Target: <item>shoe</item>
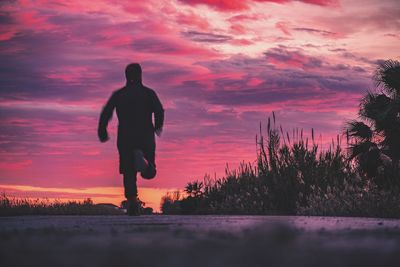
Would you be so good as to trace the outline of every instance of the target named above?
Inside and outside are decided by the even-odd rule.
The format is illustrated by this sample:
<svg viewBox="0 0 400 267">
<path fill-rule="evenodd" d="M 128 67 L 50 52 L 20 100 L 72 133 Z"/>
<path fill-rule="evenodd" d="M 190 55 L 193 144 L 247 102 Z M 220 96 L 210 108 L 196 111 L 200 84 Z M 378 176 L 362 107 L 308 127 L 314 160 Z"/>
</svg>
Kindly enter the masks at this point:
<svg viewBox="0 0 400 267">
<path fill-rule="evenodd" d="M 138 149 L 134 150 L 134 157 L 135 169 L 136 171 L 141 172 L 147 169 L 148 165 L 148 163 L 146 159 L 145 160 L 144 155 L 142 151 Z"/>
<path fill-rule="evenodd" d="M 139 216 L 140 214 L 140 207 L 138 202 L 136 198 L 135 200 L 128 200 L 128 205 L 127 214 L 130 216 Z"/>
<path fill-rule="evenodd" d="M 142 171 L 141 170 L 141 174 L 142 178 L 146 179 L 150 180 L 148 179 L 153 179 L 156 175 L 156 170 L 155 166 L 151 163 L 148 163 L 148 165 L 146 169 Z"/>
</svg>

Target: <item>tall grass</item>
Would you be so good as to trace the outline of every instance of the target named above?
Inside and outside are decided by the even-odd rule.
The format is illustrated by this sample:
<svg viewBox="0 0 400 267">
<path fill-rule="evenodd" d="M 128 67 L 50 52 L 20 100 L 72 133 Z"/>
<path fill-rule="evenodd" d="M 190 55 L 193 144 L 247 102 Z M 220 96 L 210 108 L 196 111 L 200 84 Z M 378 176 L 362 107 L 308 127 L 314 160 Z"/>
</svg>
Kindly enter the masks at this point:
<svg viewBox="0 0 400 267">
<path fill-rule="evenodd" d="M 305 136 L 302 129 L 296 129 L 286 133 L 281 125 L 277 125 L 274 112 L 272 118 L 268 118 L 265 136 L 260 123 L 260 133 L 256 136 L 257 150 L 257 165 L 242 163 L 237 170 L 230 171 L 227 167 L 225 177 L 217 179 L 212 179 L 207 175 L 203 181 L 195 181 L 188 184 L 185 189 L 186 195 L 176 197 L 166 196 L 161 204 L 163 213 L 202 214 L 299 214 L 310 215 L 375 216 L 400 217 L 400 213 L 398 187 L 383 191 L 371 182 L 361 177 L 356 168 L 348 159 L 347 153 L 341 148 L 342 137 L 338 136 L 324 151 L 316 141 L 314 130 L 311 129 L 309 137 Z"/>
<path fill-rule="evenodd" d="M 57 200 L 52 202 L 46 199 L 37 199 L 33 200 L 27 199 L 12 198 L 2 194 L 0 197 L 0 216 L 32 215 L 119 215 L 124 214 L 122 211 L 114 208 L 101 205 L 94 204 L 90 198 L 87 199 L 81 202 L 74 201 L 62 202 Z"/>
</svg>

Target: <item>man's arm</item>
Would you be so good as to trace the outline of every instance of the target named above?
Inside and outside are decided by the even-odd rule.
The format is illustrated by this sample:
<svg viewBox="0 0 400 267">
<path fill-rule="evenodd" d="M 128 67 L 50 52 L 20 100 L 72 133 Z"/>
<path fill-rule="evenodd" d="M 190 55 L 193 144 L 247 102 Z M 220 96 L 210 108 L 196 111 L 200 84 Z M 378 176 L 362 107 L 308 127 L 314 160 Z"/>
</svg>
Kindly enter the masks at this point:
<svg viewBox="0 0 400 267">
<path fill-rule="evenodd" d="M 109 121 L 111 120 L 115 106 L 115 93 L 113 93 L 104 107 L 101 113 L 98 126 L 98 136 L 100 141 L 102 142 L 106 142 L 109 138 L 107 131 L 107 126 Z"/>
<path fill-rule="evenodd" d="M 153 104 L 152 102 L 154 115 L 155 121 L 155 133 L 159 136 L 160 136 L 163 128 L 164 120 L 164 109 L 158 97 L 154 91 L 153 98 Z"/>
</svg>

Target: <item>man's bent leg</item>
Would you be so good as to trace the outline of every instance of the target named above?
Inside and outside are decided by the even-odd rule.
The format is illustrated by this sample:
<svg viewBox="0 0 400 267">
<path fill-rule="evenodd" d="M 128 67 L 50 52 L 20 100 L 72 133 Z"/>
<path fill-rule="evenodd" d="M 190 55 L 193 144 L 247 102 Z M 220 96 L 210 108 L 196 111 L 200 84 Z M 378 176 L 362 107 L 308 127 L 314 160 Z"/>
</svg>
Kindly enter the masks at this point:
<svg viewBox="0 0 400 267">
<path fill-rule="evenodd" d="M 146 147 L 143 148 L 144 157 L 145 157 L 148 163 L 146 170 L 141 172 L 141 176 L 146 179 L 151 179 L 155 177 L 156 175 L 155 153 L 155 152 L 155 142 L 149 142 Z"/>
<path fill-rule="evenodd" d="M 148 163 L 144 156 L 143 151 L 139 149 L 135 149 L 134 152 L 134 160 L 135 170 L 139 172 L 145 171 L 148 166 Z"/>
</svg>

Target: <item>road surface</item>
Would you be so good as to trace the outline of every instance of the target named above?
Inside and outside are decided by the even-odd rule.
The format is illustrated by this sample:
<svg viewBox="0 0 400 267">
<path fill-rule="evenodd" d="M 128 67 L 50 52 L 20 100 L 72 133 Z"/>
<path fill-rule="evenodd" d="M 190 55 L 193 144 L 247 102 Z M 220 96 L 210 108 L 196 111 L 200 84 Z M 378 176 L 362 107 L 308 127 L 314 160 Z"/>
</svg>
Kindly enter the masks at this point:
<svg viewBox="0 0 400 267">
<path fill-rule="evenodd" d="M 400 266 L 400 220 L 389 219 L 320 217 L 284 216 L 176 216 L 151 215 L 138 217 L 118 216 L 36 216 L 4 217 L 0 218 L 0 266 L 126 266 L 282 266 Z"/>
</svg>

